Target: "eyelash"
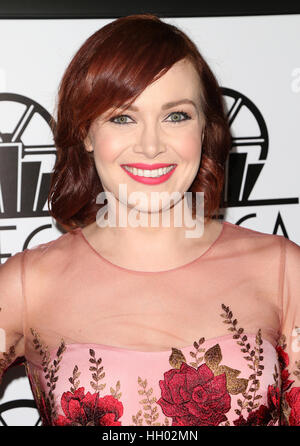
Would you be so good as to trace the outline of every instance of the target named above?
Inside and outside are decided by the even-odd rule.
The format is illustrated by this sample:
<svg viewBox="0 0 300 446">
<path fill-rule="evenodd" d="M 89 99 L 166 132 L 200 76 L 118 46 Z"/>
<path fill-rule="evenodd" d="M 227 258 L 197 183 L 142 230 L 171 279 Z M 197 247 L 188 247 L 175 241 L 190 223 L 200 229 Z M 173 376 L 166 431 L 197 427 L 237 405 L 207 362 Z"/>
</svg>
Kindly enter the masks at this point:
<svg viewBox="0 0 300 446">
<path fill-rule="evenodd" d="M 190 119 L 191 119 L 191 116 L 187 113 L 183 111 L 174 111 L 168 115 L 168 117 L 174 114 L 181 114 L 183 115 L 185 119 L 182 119 L 178 121 L 168 121 L 176 124 Z M 130 117 L 130 116 L 123 114 L 119 115 L 117 115 L 111 118 L 109 121 L 117 124 L 122 125 L 131 124 L 131 122 L 119 123 L 113 121 L 116 119 L 122 117 Z"/>
</svg>

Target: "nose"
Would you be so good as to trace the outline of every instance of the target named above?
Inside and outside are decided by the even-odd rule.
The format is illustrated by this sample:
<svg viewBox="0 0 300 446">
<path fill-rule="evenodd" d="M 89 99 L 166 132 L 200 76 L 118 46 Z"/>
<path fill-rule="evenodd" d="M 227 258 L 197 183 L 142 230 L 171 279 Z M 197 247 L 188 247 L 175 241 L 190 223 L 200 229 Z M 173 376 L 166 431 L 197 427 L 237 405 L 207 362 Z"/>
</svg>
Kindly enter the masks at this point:
<svg viewBox="0 0 300 446">
<path fill-rule="evenodd" d="M 134 152 L 139 153 L 143 153 L 145 157 L 150 158 L 154 158 L 161 153 L 166 152 L 166 146 L 163 140 L 163 136 L 161 131 L 159 128 L 159 124 L 155 122 L 151 122 L 147 121 L 149 122 L 144 122 L 143 126 L 141 126 L 140 132 L 137 136 L 137 140 L 134 146 Z"/>
</svg>

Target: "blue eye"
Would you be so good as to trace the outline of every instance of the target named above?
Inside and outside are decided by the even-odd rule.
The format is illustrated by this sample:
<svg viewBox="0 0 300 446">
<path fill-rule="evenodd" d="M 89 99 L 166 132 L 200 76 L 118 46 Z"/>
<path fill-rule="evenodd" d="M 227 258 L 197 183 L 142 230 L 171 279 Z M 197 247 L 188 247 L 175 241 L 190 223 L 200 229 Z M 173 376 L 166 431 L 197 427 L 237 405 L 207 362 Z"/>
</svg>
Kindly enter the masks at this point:
<svg viewBox="0 0 300 446">
<path fill-rule="evenodd" d="M 116 116 L 110 119 L 110 123 L 111 122 L 123 125 L 126 124 L 128 124 L 128 122 L 126 122 L 125 123 L 124 118 L 129 118 L 129 116 L 127 115 L 119 115 L 117 116 Z M 122 118 L 123 118 L 123 122 L 117 122 L 114 120 L 118 119 Z"/>
<path fill-rule="evenodd" d="M 172 123 L 176 123 L 191 119 L 191 118 L 186 112 L 180 111 L 175 111 L 177 112 L 173 112 L 168 116 L 180 116 L 180 115 L 184 116 L 184 119 L 180 119 L 176 118 L 176 119 L 171 121 Z"/>
<path fill-rule="evenodd" d="M 180 111 L 175 111 L 177 112 L 173 112 L 167 117 L 173 116 L 178 117 L 174 120 L 168 121 L 174 123 L 178 123 L 183 121 L 191 119 L 191 118 L 186 112 Z M 109 121 L 114 123 L 122 125 L 126 124 L 130 124 L 133 122 L 126 122 L 126 118 L 130 118 L 131 120 L 130 116 L 126 115 L 122 114 L 124 115 L 119 115 L 112 117 Z M 183 119 L 180 119 L 180 115 L 183 116 Z M 115 121 L 118 120 L 119 120 L 119 122 Z"/>
</svg>

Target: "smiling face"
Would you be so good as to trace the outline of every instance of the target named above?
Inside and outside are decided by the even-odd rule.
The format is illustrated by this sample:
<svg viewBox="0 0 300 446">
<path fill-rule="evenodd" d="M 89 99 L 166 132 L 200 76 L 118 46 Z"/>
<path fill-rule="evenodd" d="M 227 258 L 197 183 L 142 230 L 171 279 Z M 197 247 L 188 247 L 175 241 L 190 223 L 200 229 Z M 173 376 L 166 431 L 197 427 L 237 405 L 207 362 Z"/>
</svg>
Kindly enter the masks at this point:
<svg viewBox="0 0 300 446">
<path fill-rule="evenodd" d="M 201 111 L 200 96 L 200 82 L 198 74 L 191 62 L 187 60 L 181 60 L 175 64 L 161 77 L 148 86 L 138 97 L 129 109 L 121 108 L 115 111 L 113 117 L 108 118 L 109 110 L 94 121 L 90 128 L 85 144 L 86 151 L 94 151 L 95 165 L 104 190 L 110 192 L 119 200 L 119 184 L 127 184 L 127 197 L 133 192 L 139 191 L 145 193 L 150 204 L 150 192 L 166 192 L 170 194 L 177 192 L 182 196 L 189 188 L 197 173 L 201 158 L 201 149 L 205 120 Z M 135 208 L 146 213 L 150 208 L 145 208 L 141 203 Z"/>
</svg>

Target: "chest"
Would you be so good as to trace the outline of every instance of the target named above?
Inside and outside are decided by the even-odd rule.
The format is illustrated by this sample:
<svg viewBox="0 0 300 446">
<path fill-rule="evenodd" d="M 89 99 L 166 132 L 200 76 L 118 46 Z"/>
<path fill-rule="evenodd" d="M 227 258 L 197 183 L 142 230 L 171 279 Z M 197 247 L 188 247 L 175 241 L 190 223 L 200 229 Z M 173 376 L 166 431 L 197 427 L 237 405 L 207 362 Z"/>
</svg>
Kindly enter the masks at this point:
<svg viewBox="0 0 300 446">
<path fill-rule="evenodd" d="M 226 335 L 239 329 L 254 333 L 261 327 L 270 342 L 275 343 L 280 324 L 280 314 L 276 304 L 277 298 L 272 290 L 263 281 L 239 280 L 220 281 L 218 277 L 205 278 L 203 274 L 186 274 L 180 281 L 178 278 L 133 276 L 122 281 L 122 276 L 111 277 L 101 280 L 88 282 L 85 276 L 76 289 L 65 287 L 44 301 L 43 307 L 37 306 L 34 313 L 39 323 L 45 317 L 44 324 L 50 328 L 62 327 L 66 335 L 81 342 L 90 342 L 132 348 L 139 350 L 161 350 L 176 346 L 180 347 L 191 345 L 202 337 L 206 339 Z"/>
</svg>

